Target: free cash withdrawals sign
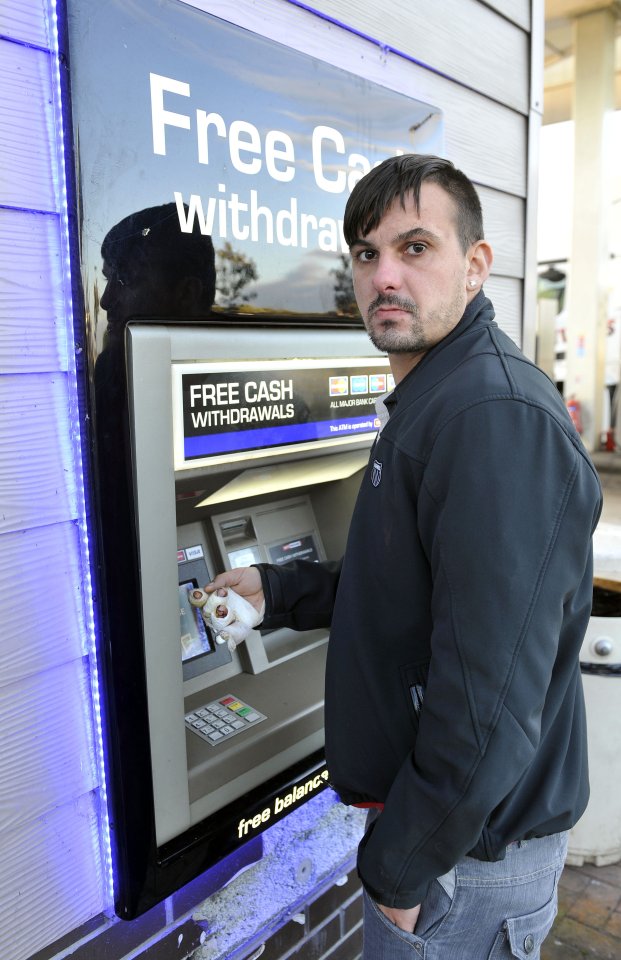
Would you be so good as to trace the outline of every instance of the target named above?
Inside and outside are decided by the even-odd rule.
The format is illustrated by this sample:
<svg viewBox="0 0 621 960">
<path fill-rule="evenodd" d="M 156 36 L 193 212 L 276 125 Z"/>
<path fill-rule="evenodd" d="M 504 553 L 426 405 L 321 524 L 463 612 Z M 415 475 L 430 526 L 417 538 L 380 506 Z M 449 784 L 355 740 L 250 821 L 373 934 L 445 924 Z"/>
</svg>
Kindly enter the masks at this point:
<svg viewBox="0 0 621 960">
<path fill-rule="evenodd" d="M 290 451 L 292 447 L 337 444 L 376 432 L 378 425 L 375 407 L 376 399 L 394 386 L 387 359 L 347 358 L 311 360 L 174 364 L 173 369 L 173 390 L 175 469 L 188 469 L 214 462 L 262 456 L 267 452 Z"/>
</svg>

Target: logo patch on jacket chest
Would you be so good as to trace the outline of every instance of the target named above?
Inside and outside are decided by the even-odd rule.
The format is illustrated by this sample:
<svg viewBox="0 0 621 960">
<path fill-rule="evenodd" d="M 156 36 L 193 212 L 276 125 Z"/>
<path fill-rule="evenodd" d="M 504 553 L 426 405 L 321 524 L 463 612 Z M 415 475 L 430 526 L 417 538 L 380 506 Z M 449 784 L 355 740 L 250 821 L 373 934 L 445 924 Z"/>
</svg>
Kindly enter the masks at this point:
<svg viewBox="0 0 621 960">
<path fill-rule="evenodd" d="M 378 487 L 381 481 L 382 473 L 382 462 L 375 459 L 373 462 L 372 475 L 371 479 L 374 487 Z"/>
</svg>

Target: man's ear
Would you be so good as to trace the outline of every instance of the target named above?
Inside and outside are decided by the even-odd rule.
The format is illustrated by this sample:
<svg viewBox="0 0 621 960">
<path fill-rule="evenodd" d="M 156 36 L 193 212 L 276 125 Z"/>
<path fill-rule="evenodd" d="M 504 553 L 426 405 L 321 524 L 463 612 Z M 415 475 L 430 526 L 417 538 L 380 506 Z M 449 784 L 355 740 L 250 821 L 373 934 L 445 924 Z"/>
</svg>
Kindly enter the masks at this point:
<svg viewBox="0 0 621 960">
<path fill-rule="evenodd" d="M 468 294 L 476 295 L 488 277 L 490 272 L 493 260 L 493 252 L 491 247 L 487 241 L 483 240 L 479 240 L 472 245 L 467 255 L 468 265 L 466 277 L 466 289 Z"/>
</svg>

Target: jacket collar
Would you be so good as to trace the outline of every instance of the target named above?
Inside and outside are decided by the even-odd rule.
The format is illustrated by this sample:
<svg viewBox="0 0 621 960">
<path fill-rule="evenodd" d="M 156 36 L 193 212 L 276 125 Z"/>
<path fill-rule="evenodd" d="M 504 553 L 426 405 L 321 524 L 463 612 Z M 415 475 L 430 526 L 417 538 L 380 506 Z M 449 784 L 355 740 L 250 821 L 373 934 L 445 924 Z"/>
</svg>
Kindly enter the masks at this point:
<svg viewBox="0 0 621 960">
<path fill-rule="evenodd" d="M 393 392 L 385 401 L 390 414 L 395 413 L 397 404 L 407 396 L 409 400 L 421 394 L 443 375 L 442 359 L 450 345 L 470 330 L 474 325 L 478 327 L 494 325 L 495 312 L 492 303 L 481 290 L 467 306 L 461 319 L 449 334 L 427 352 L 420 361 L 395 388 Z"/>
</svg>

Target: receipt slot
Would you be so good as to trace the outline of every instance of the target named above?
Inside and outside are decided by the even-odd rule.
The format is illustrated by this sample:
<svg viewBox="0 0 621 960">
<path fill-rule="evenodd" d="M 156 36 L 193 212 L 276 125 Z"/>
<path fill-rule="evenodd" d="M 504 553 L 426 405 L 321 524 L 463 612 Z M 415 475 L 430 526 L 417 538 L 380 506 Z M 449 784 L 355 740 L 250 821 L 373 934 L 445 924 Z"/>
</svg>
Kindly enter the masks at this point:
<svg viewBox="0 0 621 960">
<path fill-rule="evenodd" d="M 117 910 L 122 917 L 135 916 L 235 850 L 325 787 L 328 777 L 323 757 L 323 686 L 328 630 L 255 629 L 239 647 L 218 642 L 190 601 L 190 592 L 205 585 L 218 571 L 263 562 L 339 560 L 344 550 L 353 503 L 377 428 L 375 400 L 393 386 L 386 358 L 377 353 L 361 328 L 344 323 L 298 324 L 213 320 L 188 325 L 137 321 L 126 330 L 127 419 L 125 433 L 132 541 L 106 561 L 114 588 L 110 590 L 110 668 L 107 672 L 114 827 L 117 853 Z M 135 583 L 134 619 L 122 579 Z M 110 521 L 122 527 L 115 497 L 109 512 Z"/>
</svg>

